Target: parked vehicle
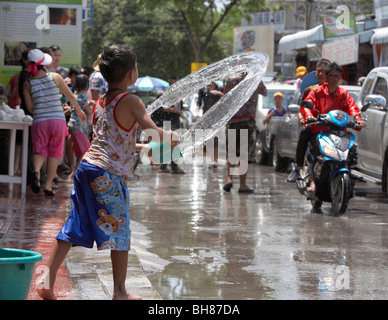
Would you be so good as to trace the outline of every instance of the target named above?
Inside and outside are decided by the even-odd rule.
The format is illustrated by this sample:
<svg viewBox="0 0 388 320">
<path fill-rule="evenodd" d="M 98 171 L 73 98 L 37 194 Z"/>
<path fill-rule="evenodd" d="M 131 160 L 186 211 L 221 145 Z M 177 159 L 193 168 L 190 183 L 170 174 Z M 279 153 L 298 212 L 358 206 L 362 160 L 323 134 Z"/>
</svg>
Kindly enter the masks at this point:
<svg viewBox="0 0 388 320">
<path fill-rule="evenodd" d="M 297 179 L 296 184 L 298 189 L 301 194 L 306 196 L 311 201 L 313 209 L 316 210 L 320 208 L 323 201 L 327 202 L 331 202 L 334 215 L 345 214 L 349 201 L 353 196 L 353 189 L 355 181 L 350 173 L 351 165 L 356 161 L 357 155 L 357 148 L 355 142 L 356 138 L 354 134 L 346 130 L 346 128 L 355 128 L 359 127 L 355 116 L 349 116 L 346 112 L 339 110 L 333 110 L 326 114 L 319 114 L 316 121 L 310 123 L 307 125 L 316 125 L 324 127 L 330 127 L 330 131 L 321 131 L 318 135 L 318 139 L 320 154 L 315 156 L 310 142 L 305 158 L 305 165 L 300 172 L 300 178 Z M 309 191 L 308 187 L 311 181 L 311 176 L 315 176 L 315 191 Z M 314 107 L 310 101 L 305 101 L 301 104 L 306 108 L 313 109 Z M 368 103 L 361 111 L 366 111 L 369 105 Z"/>
<path fill-rule="evenodd" d="M 355 101 L 357 101 L 361 91 L 361 88 L 363 87 L 359 86 L 342 85 L 340 86 L 347 90 L 354 100 Z M 360 109 L 361 111 L 361 108 Z"/>
<path fill-rule="evenodd" d="M 388 67 L 380 67 L 372 70 L 364 81 L 360 95 L 357 101 L 358 107 L 368 101 L 372 100 L 370 94 L 375 102 L 366 112 L 367 120 L 367 128 L 356 134 L 358 142 L 359 155 L 358 160 L 358 169 L 362 172 L 376 179 L 381 180 L 383 192 L 387 194 L 388 188 L 388 119 L 387 115 L 388 109 L 386 102 L 388 98 Z"/>
<path fill-rule="evenodd" d="M 266 132 L 267 126 L 263 124 L 263 120 L 271 107 L 272 109 L 275 105 L 274 101 L 273 96 L 276 92 L 281 92 L 285 98 L 283 102 L 287 107 L 291 102 L 295 92 L 295 86 L 293 85 L 281 83 L 266 83 L 267 93 L 266 97 L 259 95 L 257 104 L 256 117 L 256 128 L 257 126 L 255 153 L 256 163 L 261 164 L 268 164 L 268 160 L 269 152 L 268 148 L 265 148 L 265 142 Z"/>
<path fill-rule="evenodd" d="M 300 109 L 301 97 L 299 90 L 296 91 L 292 101 L 292 102 L 287 109 L 287 115 L 284 117 L 273 117 L 269 123 L 267 128 L 264 148 L 268 154 L 267 158 L 269 165 L 272 165 L 276 171 L 281 171 L 286 169 L 290 161 L 294 161 L 296 153 L 296 149 L 301 128 L 298 119 L 297 115 Z M 350 95 L 355 99 L 360 94 L 361 87 L 357 86 L 341 86 L 349 91 Z"/>
</svg>

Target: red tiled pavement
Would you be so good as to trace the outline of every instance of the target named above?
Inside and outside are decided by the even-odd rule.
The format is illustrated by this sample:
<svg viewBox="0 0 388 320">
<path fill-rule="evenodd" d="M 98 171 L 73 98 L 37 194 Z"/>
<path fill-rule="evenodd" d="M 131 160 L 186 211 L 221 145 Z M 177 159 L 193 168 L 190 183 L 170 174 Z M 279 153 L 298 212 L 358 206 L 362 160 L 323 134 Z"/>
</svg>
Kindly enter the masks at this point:
<svg viewBox="0 0 388 320">
<path fill-rule="evenodd" d="M 7 248 L 12 248 L 35 251 L 41 253 L 43 257 L 42 261 L 38 262 L 36 266 L 44 265 L 48 262 L 51 252 L 52 246 L 56 236 L 62 227 L 69 209 L 69 198 L 72 185 L 70 182 L 58 182 L 55 197 L 45 197 L 43 190 L 38 194 L 34 194 L 28 187 L 27 194 L 22 198 L 19 185 L 15 183 L 13 192 L 8 192 L 8 184 L 0 183 L 0 247 Z M 72 300 L 76 298 L 66 269 L 63 264 L 58 273 L 57 278 L 55 292 L 58 297 L 62 300 Z M 37 269 L 35 269 L 28 298 L 30 300 L 39 300 L 40 298 L 36 293 L 36 280 L 41 273 L 37 274 Z"/>
</svg>

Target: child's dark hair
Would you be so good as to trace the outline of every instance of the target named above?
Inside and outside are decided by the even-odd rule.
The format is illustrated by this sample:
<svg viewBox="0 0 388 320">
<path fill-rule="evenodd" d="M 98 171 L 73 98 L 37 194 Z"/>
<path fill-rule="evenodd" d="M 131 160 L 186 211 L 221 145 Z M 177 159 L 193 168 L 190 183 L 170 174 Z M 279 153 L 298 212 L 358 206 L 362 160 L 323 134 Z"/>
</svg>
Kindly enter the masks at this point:
<svg viewBox="0 0 388 320">
<path fill-rule="evenodd" d="M 325 74 L 328 75 L 332 71 L 338 71 L 341 75 L 342 73 L 342 67 L 337 64 L 336 62 L 333 62 L 329 64 L 325 69 Z"/>
<path fill-rule="evenodd" d="M 68 75 L 69 77 L 74 74 L 75 75 L 77 76 L 81 74 L 81 68 L 77 66 L 74 66 L 70 67 Z"/>
<path fill-rule="evenodd" d="M 127 45 L 121 44 L 117 44 L 109 47 L 104 50 L 101 55 L 99 59 L 99 66 L 101 73 L 106 81 L 110 83 L 120 82 L 128 72 L 128 71 L 136 68 L 136 55 L 134 51 Z"/>
<path fill-rule="evenodd" d="M 76 91 L 87 90 L 89 86 L 89 77 L 83 74 L 79 74 L 81 75 L 77 75 L 76 77 L 74 89 Z"/>
<path fill-rule="evenodd" d="M 52 49 L 49 47 L 40 47 L 39 49 L 44 53 L 46 53 L 52 56 L 50 57 L 53 57 L 54 53 Z"/>
<path fill-rule="evenodd" d="M 324 67 L 324 68 L 330 64 L 331 62 L 327 59 L 323 58 L 319 60 L 316 65 L 316 68 L 320 67 Z"/>
<path fill-rule="evenodd" d="M 49 47 L 52 49 L 53 53 L 54 52 L 58 50 L 62 50 L 61 49 L 58 45 L 53 45 Z"/>
</svg>

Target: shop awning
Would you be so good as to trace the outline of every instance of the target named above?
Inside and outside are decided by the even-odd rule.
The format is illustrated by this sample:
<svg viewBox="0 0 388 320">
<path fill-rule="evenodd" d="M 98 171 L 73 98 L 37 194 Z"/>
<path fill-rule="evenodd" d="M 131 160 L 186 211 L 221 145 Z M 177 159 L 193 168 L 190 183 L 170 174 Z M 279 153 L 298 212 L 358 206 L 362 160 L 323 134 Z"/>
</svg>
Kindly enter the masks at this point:
<svg viewBox="0 0 388 320">
<path fill-rule="evenodd" d="M 376 45 L 374 44 L 388 43 L 388 27 L 384 27 L 386 28 L 380 28 L 374 29 L 374 33 L 372 37 L 371 38 L 371 44 Z"/>
<path fill-rule="evenodd" d="M 324 37 L 323 32 L 322 25 L 317 26 L 317 27 L 307 30 L 284 36 L 280 40 L 278 46 L 278 54 L 287 53 L 285 52 L 290 52 L 294 50 L 305 48 L 310 44 L 322 44 L 324 41 Z"/>
<path fill-rule="evenodd" d="M 368 31 L 360 32 L 359 35 L 359 43 L 361 44 L 366 43 L 370 43 L 370 41 L 374 33 L 373 30 L 366 30 Z"/>
</svg>

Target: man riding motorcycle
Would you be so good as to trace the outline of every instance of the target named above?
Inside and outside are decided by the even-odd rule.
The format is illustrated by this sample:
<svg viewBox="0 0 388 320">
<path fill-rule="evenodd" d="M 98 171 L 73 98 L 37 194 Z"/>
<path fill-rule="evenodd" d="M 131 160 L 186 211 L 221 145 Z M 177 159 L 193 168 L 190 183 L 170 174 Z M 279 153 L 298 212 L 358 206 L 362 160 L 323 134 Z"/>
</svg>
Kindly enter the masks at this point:
<svg viewBox="0 0 388 320">
<path fill-rule="evenodd" d="M 308 143 L 311 138 L 311 128 L 305 126 L 305 120 L 300 110 L 297 116 L 299 121 L 299 125 L 301 128 L 298 139 L 296 151 L 295 164 L 293 169 L 287 179 L 288 182 L 295 182 L 300 175 L 300 169 L 303 165 L 305 154 L 308 147 Z M 302 95 L 302 102 L 306 98 L 311 91 L 318 86 L 323 85 L 326 81 L 326 76 L 325 69 L 331 62 L 328 60 L 323 58 L 318 61 L 316 65 L 316 75 L 318 83 L 309 87 L 305 89 Z"/>
<path fill-rule="evenodd" d="M 342 75 L 342 68 L 337 63 L 333 62 L 326 67 L 325 71 L 327 78 L 327 83 L 313 89 L 306 98 L 305 100 L 312 102 L 316 110 L 312 110 L 301 107 L 301 112 L 306 122 L 315 121 L 318 114 L 317 111 L 321 114 L 325 114 L 333 110 L 341 110 L 347 113 L 351 116 L 353 116 L 360 112 L 354 100 L 346 89 L 338 86 Z M 318 133 L 322 131 L 329 131 L 330 128 L 311 125 L 312 136 L 310 142 L 311 142 L 315 156 L 319 154 Z M 360 128 L 355 130 L 360 130 L 366 126 L 366 122 L 362 120 L 359 113 L 356 118 Z M 315 178 L 313 174 L 310 185 L 307 189 L 308 192 L 315 192 Z"/>
</svg>

